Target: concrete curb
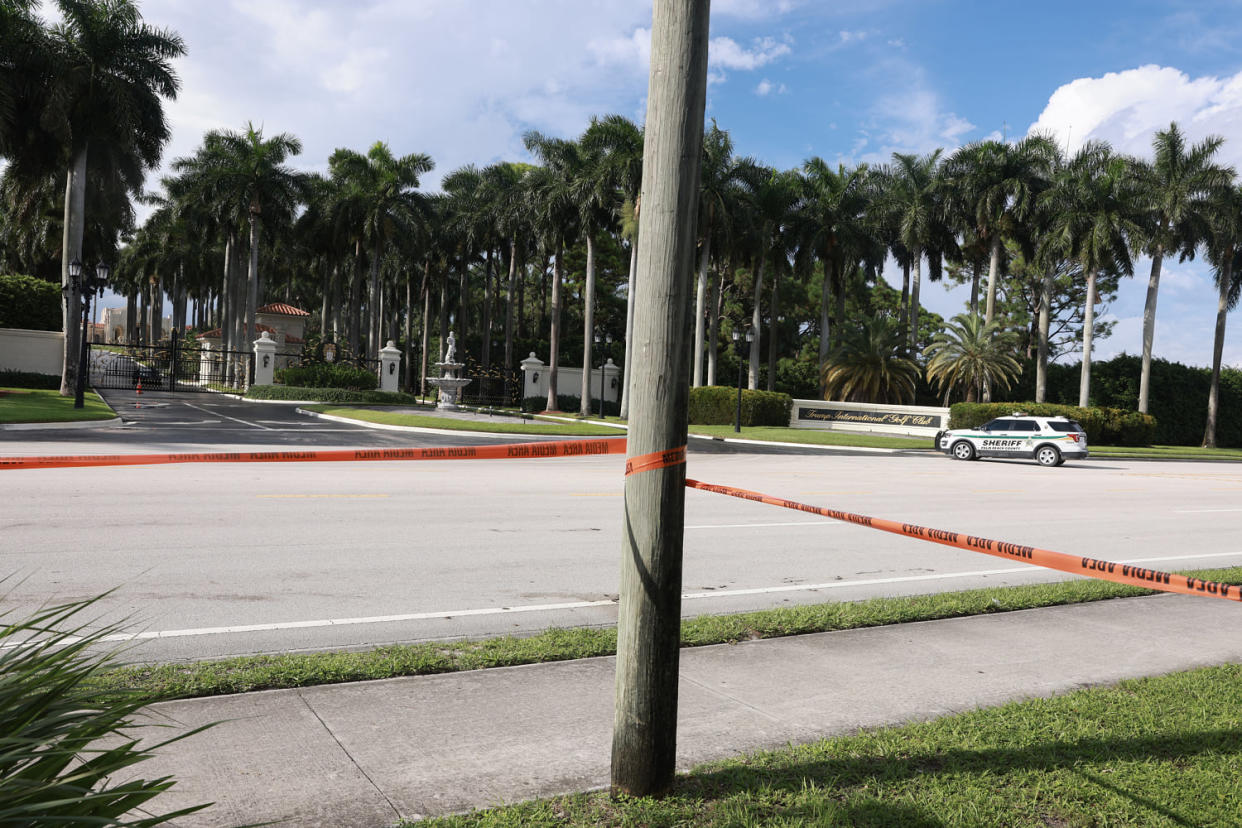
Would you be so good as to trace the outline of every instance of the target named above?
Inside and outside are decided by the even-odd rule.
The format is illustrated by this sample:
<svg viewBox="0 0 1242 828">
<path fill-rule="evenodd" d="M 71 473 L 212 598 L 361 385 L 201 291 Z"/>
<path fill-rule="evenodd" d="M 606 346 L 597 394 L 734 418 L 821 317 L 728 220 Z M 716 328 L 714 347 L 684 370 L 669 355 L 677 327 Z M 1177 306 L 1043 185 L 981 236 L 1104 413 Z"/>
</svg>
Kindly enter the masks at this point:
<svg viewBox="0 0 1242 828">
<path fill-rule="evenodd" d="M 446 429 L 440 429 L 375 423 L 311 411 L 297 407 L 294 411 L 299 414 L 335 422 L 360 426 L 375 429 L 414 433 L 419 433 L 454 436 L 467 436 L 494 439 L 506 439 L 538 437 L 540 435 L 520 434 L 500 434 L 489 432 Z M 550 437 L 564 437 L 564 435 L 546 435 Z"/>
<path fill-rule="evenodd" d="M 120 426 L 124 423 L 120 417 L 116 417 L 109 419 L 94 420 L 84 421 L 21 423 L 0 423 L 0 431 L 56 430 L 94 428 L 103 428 Z"/>
</svg>

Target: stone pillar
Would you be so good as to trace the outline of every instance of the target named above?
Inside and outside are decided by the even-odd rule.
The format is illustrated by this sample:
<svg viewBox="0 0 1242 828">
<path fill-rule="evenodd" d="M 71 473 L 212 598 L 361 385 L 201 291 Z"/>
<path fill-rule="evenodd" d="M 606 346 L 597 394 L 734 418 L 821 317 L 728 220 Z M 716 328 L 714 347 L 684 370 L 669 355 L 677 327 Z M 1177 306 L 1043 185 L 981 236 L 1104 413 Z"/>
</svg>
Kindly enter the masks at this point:
<svg viewBox="0 0 1242 828">
<path fill-rule="evenodd" d="M 620 380 L 621 368 L 615 364 L 610 357 L 606 362 L 602 369 L 604 380 L 603 399 L 612 402 L 618 402 L 620 396 L 621 378 Z"/>
<path fill-rule="evenodd" d="M 215 375 L 212 365 L 212 349 L 210 340 L 206 339 L 199 339 L 200 353 L 199 380 L 200 384 L 205 384 L 210 381 Z"/>
<path fill-rule="evenodd" d="M 274 383 L 274 377 L 277 343 L 270 338 L 268 331 L 262 331 L 259 339 L 253 342 L 255 357 L 255 366 L 252 385 L 269 385 Z"/>
<path fill-rule="evenodd" d="M 523 399 L 530 397 L 546 397 L 547 391 L 547 379 L 544 362 L 536 357 L 535 353 L 531 352 L 529 356 L 520 363 L 520 367 L 524 374 L 524 384 Z"/>
<path fill-rule="evenodd" d="M 386 347 L 380 350 L 380 390 L 387 392 L 397 392 L 399 388 L 399 366 L 402 354 L 401 350 L 396 348 L 393 340 L 388 340 Z"/>
</svg>

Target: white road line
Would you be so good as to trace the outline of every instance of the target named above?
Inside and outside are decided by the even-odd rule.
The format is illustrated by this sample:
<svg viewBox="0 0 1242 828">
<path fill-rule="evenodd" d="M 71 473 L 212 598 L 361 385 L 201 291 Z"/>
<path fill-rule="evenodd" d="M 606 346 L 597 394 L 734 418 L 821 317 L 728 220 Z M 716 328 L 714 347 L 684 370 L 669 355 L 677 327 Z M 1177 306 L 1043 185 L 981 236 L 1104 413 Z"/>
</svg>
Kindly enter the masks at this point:
<svg viewBox="0 0 1242 828">
<path fill-rule="evenodd" d="M 381 616 L 328 619 L 157 631 L 106 636 L 101 641 L 111 642 L 275 631 L 284 630 L 404 622 L 409 621 L 447 619 L 458 617 L 496 615 L 581 609 L 616 605 L 616 600 L 606 600 L 438 611 Z M 683 600 L 721 598 L 799 591 L 812 591 L 884 584 L 909 583 L 981 576 L 1012 574 L 1034 571 L 1036 567 L 1025 566 L 996 569 L 860 580 L 843 580 L 817 584 L 785 585 L 761 588 L 705 591 L 683 594 Z M 1202 554 L 1161 556 L 1142 558 L 1120 559 L 1117 563 L 1142 563 L 1158 561 L 1192 560 L 1242 555 L 1242 551 Z M 1 650 L 21 645 L 0 645 Z"/>
<path fill-rule="evenodd" d="M 800 521 L 794 522 L 753 523 L 733 524 L 689 525 L 683 527 L 688 530 L 744 528 L 759 527 L 824 526 L 839 526 L 844 525 L 837 521 Z"/>
<path fill-rule="evenodd" d="M 230 416 L 219 412 L 209 410 L 183 401 L 182 404 L 213 416 L 217 416 L 229 420 L 264 430 L 274 430 L 265 426 L 236 418 Z"/>
<path fill-rule="evenodd" d="M 1226 508 L 1222 509 L 1200 509 L 1174 510 L 1174 513 L 1186 514 L 1191 513 L 1212 513 L 1235 512 L 1242 512 L 1242 508 Z"/>
</svg>

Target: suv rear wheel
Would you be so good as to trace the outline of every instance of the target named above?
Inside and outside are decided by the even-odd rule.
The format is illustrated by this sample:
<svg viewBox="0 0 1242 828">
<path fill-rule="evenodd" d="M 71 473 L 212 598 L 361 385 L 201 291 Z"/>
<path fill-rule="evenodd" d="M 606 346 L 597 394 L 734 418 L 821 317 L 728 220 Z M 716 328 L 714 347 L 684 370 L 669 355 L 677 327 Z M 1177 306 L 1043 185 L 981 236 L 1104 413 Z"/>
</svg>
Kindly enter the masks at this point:
<svg viewBox="0 0 1242 828">
<path fill-rule="evenodd" d="M 1058 466 L 1063 462 L 1059 451 L 1054 446 L 1046 445 L 1040 447 L 1036 452 L 1036 459 L 1039 464 L 1045 466 Z"/>
<path fill-rule="evenodd" d="M 952 454 L 957 459 L 966 461 L 975 459 L 975 451 L 971 443 L 965 440 L 960 440 L 951 447 Z"/>
</svg>

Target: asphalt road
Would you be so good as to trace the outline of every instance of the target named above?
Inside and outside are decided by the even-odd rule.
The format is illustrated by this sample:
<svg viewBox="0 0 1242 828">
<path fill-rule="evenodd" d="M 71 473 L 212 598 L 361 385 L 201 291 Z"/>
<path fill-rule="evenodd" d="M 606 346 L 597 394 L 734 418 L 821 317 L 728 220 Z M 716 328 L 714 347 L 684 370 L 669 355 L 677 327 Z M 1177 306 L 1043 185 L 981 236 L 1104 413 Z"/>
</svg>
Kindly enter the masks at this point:
<svg viewBox="0 0 1242 828">
<path fill-rule="evenodd" d="M 0 471 L 0 536 L 11 609 L 119 588 L 101 606 L 107 618 L 129 617 L 132 628 L 150 635 L 133 654 L 137 659 L 172 660 L 522 632 L 556 626 L 608 624 L 614 622 L 623 507 L 621 456 L 539 460 L 187 465 Z M 756 450 L 696 440 L 688 463 L 692 477 L 848 511 L 1162 569 L 1242 564 L 1239 536 L 1242 465 L 1090 460 L 1048 470 L 1029 462 L 989 461 L 962 463 L 937 455 L 831 454 L 802 450 Z M 683 610 L 687 615 L 1029 582 L 1064 577 L 1057 573 L 725 496 L 688 490 Z M 379 431 L 305 418 L 285 407 L 249 404 L 203 395 L 168 400 L 144 395 L 144 408 L 125 411 L 125 400 L 111 400 L 130 425 L 100 430 L 0 433 L 0 455 L 177 450 L 182 447 L 441 445 L 495 444 L 495 438 Z"/>
</svg>

